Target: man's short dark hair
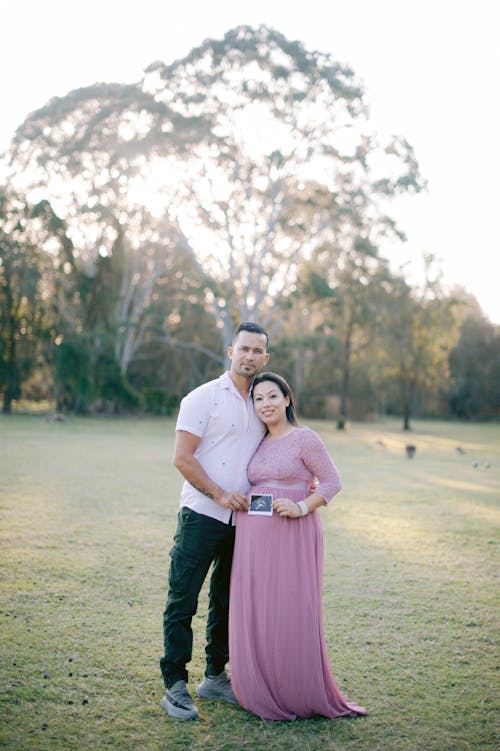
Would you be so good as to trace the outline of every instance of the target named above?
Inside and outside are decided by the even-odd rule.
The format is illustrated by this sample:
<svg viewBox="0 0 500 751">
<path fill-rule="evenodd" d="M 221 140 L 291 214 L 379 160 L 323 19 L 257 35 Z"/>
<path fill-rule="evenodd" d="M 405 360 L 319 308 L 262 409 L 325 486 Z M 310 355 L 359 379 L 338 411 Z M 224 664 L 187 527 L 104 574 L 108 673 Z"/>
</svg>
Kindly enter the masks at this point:
<svg viewBox="0 0 500 751">
<path fill-rule="evenodd" d="M 266 338 L 266 349 L 269 345 L 269 337 L 267 333 L 262 326 L 256 323 L 252 322 L 242 322 L 235 330 L 233 336 L 233 344 L 241 331 L 246 331 L 250 333 L 263 334 Z"/>
</svg>

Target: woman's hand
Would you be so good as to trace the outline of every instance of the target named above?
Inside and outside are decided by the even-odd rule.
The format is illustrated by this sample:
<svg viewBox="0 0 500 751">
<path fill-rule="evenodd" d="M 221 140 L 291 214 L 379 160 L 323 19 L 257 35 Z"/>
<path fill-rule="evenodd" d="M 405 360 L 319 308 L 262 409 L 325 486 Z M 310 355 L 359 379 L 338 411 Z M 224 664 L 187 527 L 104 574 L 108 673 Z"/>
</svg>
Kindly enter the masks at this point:
<svg viewBox="0 0 500 751">
<path fill-rule="evenodd" d="M 297 518 L 303 516 L 300 508 L 296 503 L 291 500 L 287 498 L 278 498 L 273 503 L 273 509 L 281 516 L 293 518 Z"/>
</svg>

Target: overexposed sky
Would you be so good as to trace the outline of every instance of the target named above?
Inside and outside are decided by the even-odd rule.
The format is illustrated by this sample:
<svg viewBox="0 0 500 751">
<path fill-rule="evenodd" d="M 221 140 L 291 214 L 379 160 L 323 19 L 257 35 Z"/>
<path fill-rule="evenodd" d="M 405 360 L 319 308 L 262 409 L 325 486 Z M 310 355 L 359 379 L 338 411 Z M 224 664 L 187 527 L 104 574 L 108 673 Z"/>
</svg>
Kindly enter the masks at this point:
<svg viewBox="0 0 500 751">
<path fill-rule="evenodd" d="M 242 24 L 272 26 L 290 39 L 300 39 L 307 47 L 329 53 L 352 67 L 365 86 L 374 124 L 384 132 L 404 135 L 414 148 L 429 189 L 424 196 L 405 198 L 392 211 L 409 238 L 399 250 L 387 249 L 395 265 L 408 261 L 416 274 L 423 250 L 439 257 L 446 284 L 460 284 L 476 296 L 489 319 L 500 324 L 500 241 L 499 236 L 500 114 L 499 79 L 500 69 L 500 1 L 494 0 L 312 0 L 297 5 L 289 0 L 169 0 L 21 0 L 0 3 L 2 42 L 0 48 L 0 151 L 5 150 L 15 129 L 31 111 L 45 104 L 52 96 L 63 96 L 70 90 L 99 81 L 135 82 L 145 67 L 155 60 L 170 62 L 184 55 L 208 37 L 220 38 L 229 29 Z"/>
</svg>

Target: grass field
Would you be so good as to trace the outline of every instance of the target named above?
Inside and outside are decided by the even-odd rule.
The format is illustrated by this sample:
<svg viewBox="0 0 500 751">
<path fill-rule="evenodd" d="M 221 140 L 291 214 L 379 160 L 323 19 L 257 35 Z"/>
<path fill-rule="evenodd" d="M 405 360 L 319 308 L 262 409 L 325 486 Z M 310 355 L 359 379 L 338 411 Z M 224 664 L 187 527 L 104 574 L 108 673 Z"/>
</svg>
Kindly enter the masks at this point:
<svg viewBox="0 0 500 751">
<path fill-rule="evenodd" d="M 322 435 L 342 474 L 344 489 L 328 510 L 321 511 L 326 541 L 324 584 L 325 630 L 332 668 L 340 688 L 370 711 L 367 718 L 270 723 L 259 720 L 238 707 L 199 700 L 200 721 L 184 723 L 170 721 L 158 705 L 163 692 L 158 663 L 162 650 L 162 621 L 170 549 L 181 481 L 171 462 L 174 427 L 173 420 L 70 419 L 51 425 L 42 417 L 16 416 L 0 418 L 1 604 L 0 748 L 22 751 L 108 751 L 319 751 L 496 751 L 495 717 L 498 707 L 497 616 L 495 582 L 498 560 L 498 503 L 500 496 L 500 426 L 417 421 L 410 435 L 401 432 L 399 422 L 356 424 L 340 434 L 331 423 L 309 422 Z M 204 591 L 195 623 L 195 651 L 191 669 L 192 686 L 202 677 L 206 596 Z M 403 448 L 409 440 L 418 447 L 414 459 L 407 459 Z"/>
</svg>

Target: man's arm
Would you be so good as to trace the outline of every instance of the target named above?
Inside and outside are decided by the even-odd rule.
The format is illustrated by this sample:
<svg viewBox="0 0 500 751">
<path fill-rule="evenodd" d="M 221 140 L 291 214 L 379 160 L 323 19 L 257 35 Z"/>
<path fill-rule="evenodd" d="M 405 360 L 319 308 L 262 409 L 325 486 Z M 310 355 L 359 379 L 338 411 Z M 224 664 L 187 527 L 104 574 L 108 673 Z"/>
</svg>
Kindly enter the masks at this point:
<svg viewBox="0 0 500 751">
<path fill-rule="evenodd" d="M 194 455 L 194 454 L 202 438 L 186 431 L 177 429 L 174 452 L 174 464 L 188 482 L 199 491 L 213 500 L 224 508 L 239 511 L 245 511 L 249 508 L 245 496 L 238 492 L 225 491 L 209 477 Z"/>
</svg>

